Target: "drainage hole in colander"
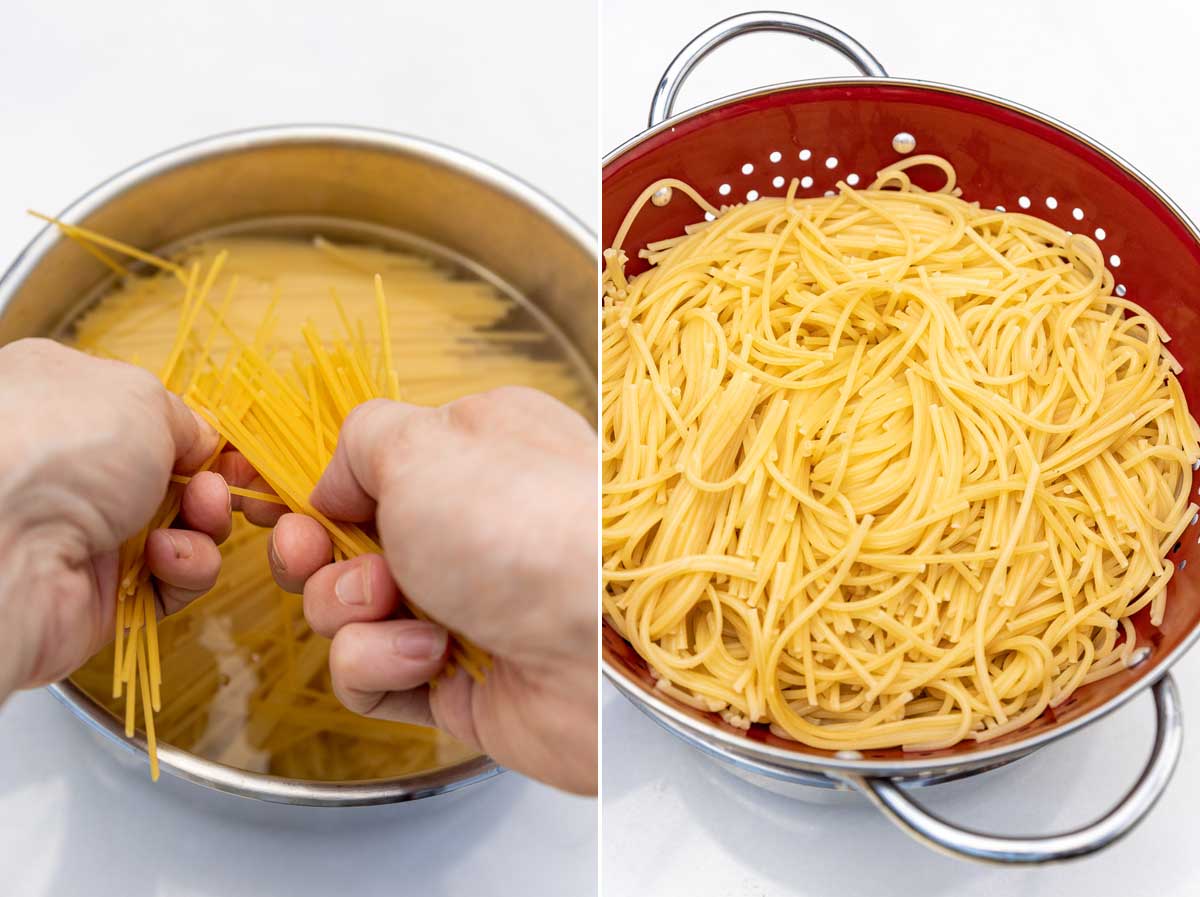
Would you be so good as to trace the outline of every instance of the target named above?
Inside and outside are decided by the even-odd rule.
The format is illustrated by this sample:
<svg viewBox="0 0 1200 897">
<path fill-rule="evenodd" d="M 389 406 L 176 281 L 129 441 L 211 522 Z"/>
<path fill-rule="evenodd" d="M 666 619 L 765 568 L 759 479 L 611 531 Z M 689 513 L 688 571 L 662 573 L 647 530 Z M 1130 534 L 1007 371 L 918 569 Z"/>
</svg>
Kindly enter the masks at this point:
<svg viewBox="0 0 1200 897">
<path fill-rule="evenodd" d="M 752 163 L 746 162 L 748 163 L 744 163 L 741 169 L 743 175 L 749 175 L 753 173 L 754 167 Z"/>
<path fill-rule="evenodd" d="M 711 212 L 705 212 L 704 217 L 705 221 L 711 221 L 715 220 L 715 215 Z"/>
<path fill-rule="evenodd" d="M 807 161 L 811 158 L 812 154 L 810 150 L 806 148 L 807 149 L 802 149 L 799 153 L 799 159 L 802 161 Z"/>
<path fill-rule="evenodd" d="M 832 197 L 835 195 L 835 191 L 831 189 L 825 191 L 823 195 L 826 197 Z"/>
<path fill-rule="evenodd" d="M 1031 206 L 1031 200 L 1026 196 L 1020 196 L 1018 199 L 1018 205 L 1023 209 L 1029 209 Z"/>
<path fill-rule="evenodd" d="M 1109 262 L 1112 268 L 1119 267 L 1121 264 L 1121 260 L 1120 256 L 1116 254 L 1112 254 L 1109 258 Z"/>
<path fill-rule="evenodd" d="M 1097 227 L 1094 232 L 1094 235 L 1097 240 L 1104 240 L 1106 236 L 1106 232 L 1103 228 Z"/>
<path fill-rule="evenodd" d="M 995 208 L 996 211 L 1002 212 L 1006 212 L 1006 208 L 1002 205 L 997 205 Z"/>
<path fill-rule="evenodd" d="M 776 176 L 772 181 L 772 185 L 776 188 L 782 188 L 785 183 L 785 178 L 782 176 Z"/>
<path fill-rule="evenodd" d="M 1053 210 L 1057 208 L 1058 202 L 1056 198 L 1052 196 L 1048 196 L 1045 200 L 1045 204 L 1047 208 Z"/>
<path fill-rule="evenodd" d="M 729 195 L 731 191 L 731 186 L 726 183 L 722 183 L 718 188 L 718 193 L 723 196 Z"/>
<path fill-rule="evenodd" d="M 856 186 L 859 182 L 859 175 L 856 173 L 850 173 L 846 179 L 847 184 L 851 186 Z"/>
<path fill-rule="evenodd" d="M 759 198 L 759 194 L 757 190 L 751 190 L 747 192 L 746 197 L 747 200 L 753 202 Z"/>
<path fill-rule="evenodd" d="M 1172 549 L 1172 553 L 1176 553 L 1182 548 L 1182 543 L 1177 541 Z"/>
<path fill-rule="evenodd" d="M 832 170 L 838 166 L 838 161 L 837 157 L 830 156 L 825 161 L 825 168 Z"/>
<path fill-rule="evenodd" d="M 774 151 L 769 154 L 769 159 L 772 163 L 776 163 L 780 162 L 782 158 L 782 154 L 778 151 Z"/>
<path fill-rule="evenodd" d="M 801 186 L 806 189 L 812 187 L 814 182 L 812 176 L 804 176 L 801 180 Z"/>
<path fill-rule="evenodd" d="M 1117 296 L 1122 297 L 1126 296 L 1127 291 L 1127 287 L 1123 284 L 1119 284 L 1115 287 L 1114 291 Z"/>
<path fill-rule="evenodd" d="M 1080 208 L 1077 207 L 1072 210 L 1072 216 L 1075 220 L 1080 221 L 1084 218 L 1084 211 Z"/>
</svg>

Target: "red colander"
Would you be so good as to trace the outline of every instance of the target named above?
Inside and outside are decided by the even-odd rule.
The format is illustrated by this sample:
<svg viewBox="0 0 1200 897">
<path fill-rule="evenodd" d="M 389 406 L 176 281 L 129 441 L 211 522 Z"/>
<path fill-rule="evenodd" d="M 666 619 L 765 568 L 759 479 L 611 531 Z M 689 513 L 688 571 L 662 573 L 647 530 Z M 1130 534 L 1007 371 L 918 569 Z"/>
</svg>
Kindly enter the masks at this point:
<svg viewBox="0 0 1200 897">
<path fill-rule="evenodd" d="M 682 178 L 717 206 L 783 193 L 792 177 L 802 179 L 798 195 L 822 195 L 839 180 L 866 185 L 878 170 L 919 149 L 951 160 L 965 198 L 992 207 L 1025 211 L 1097 240 L 1117 281 L 1116 292 L 1143 304 L 1176 338 L 1200 326 L 1200 232 L 1165 194 L 1128 163 L 1089 137 L 1032 109 L 964 88 L 888 77 L 874 57 L 849 35 L 814 19 L 781 12 L 753 12 L 726 19 L 696 37 L 669 65 L 654 96 L 648 129 L 606 157 L 603 170 L 603 245 L 609 246 L 628 209 L 647 186 L 661 178 Z M 608 623 L 603 628 L 605 675 L 641 709 L 693 746 L 759 784 L 858 789 L 913 836 L 944 852 L 995 862 L 1036 863 L 1091 854 L 1125 834 L 1147 814 L 1168 783 L 1182 749 L 1182 728 L 1178 696 L 1168 671 L 1200 634 L 1199 548 L 1195 518 L 1171 556 L 1178 569 L 1169 587 L 1165 618 L 1160 626 L 1150 624 L 1148 608 L 1134 619 L 1138 641 L 1134 665 L 1117 675 L 1087 685 L 1025 728 L 991 742 L 964 742 L 943 751 L 915 752 L 896 749 L 832 753 L 778 738 L 757 724 L 747 732 L 728 725 L 717 715 L 694 710 L 657 690 L 645 663 Z M 998 836 L 954 825 L 924 809 L 912 798 L 913 787 L 972 774 L 1006 763 L 1095 721 L 1149 687 L 1156 704 L 1156 734 L 1151 756 L 1134 786 L 1106 816 L 1073 831 L 1047 836 Z M 733 37 L 753 31 L 787 31 L 827 44 L 851 60 L 865 77 L 788 83 L 738 94 L 671 117 L 674 100 L 686 76 L 707 53 Z M 688 198 L 664 191 L 645 207 L 625 241 L 630 276 L 646 269 L 636 251 L 650 241 L 676 236 L 700 214 Z M 1180 380 L 1191 407 L 1200 409 L 1200 380 L 1185 371 Z M 940 185 L 940 173 L 909 169 L 915 183 L 933 190 Z"/>
</svg>

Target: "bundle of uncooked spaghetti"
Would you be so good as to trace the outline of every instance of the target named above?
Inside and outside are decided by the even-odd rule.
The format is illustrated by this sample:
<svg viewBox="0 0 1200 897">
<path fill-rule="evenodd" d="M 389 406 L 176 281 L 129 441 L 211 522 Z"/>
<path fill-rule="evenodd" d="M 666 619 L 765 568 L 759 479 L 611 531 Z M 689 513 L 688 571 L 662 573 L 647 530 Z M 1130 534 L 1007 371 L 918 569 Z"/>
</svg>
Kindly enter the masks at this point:
<svg viewBox="0 0 1200 897">
<path fill-rule="evenodd" d="M 243 456 L 291 510 L 317 519 L 330 534 L 338 560 L 383 551 L 377 541 L 358 525 L 330 520 L 313 506 L 309 498 L 333 454 L 341 424 L 355 407 L 374 398 L 400 399 L 398 375 L 393 365 L 388 308 L 380 274 L 373 277 L 378 312 L 380 349 L 378 362 L 360 327 L 357 332 L 344 313 L 345 337 L 326 347 L 310 322 L 300 328 L 310 353 L 309 359 L 296 358 L 291 379 L 278 371 L 263 348 L 276 321 L 268 313 L 255 344 L 240 344 L 219 368 L 211 365 L 196 377 L 183 396 Z M 486 654 L 462 637 L 452 634 L 451 659 L 480 682 L 490 661 Z M 419 619 L 428 619 L 417 607 L 408 608 Z M 340 300 L 335 292 L 331 300 L 340 307 Z"/>
<path fill-rule="evenodd" d="M 784 737 L 824 749 L 934 748 L 1013 732 L 1087 683 L 1126 668 L 1136 643 L 1133 616 L 1146 608 L 1151 626 L 1161 622 L 1173 566 L 1167 555 L 1196 512 L 1190 494 L 1198 437 L 1161 327 L 1144 308 L 1118 294 L 1095 242 L 1032 216 L 988 210 L 959 198 L 952 166 L 938 157 L 917 157 L 886 170 L 864 191 L 840 183 L 836 195 L 801 199 L 794 192 L 718 210 L 678 180 L 648 185 L 607 254 L 603 340 L 603 568 L 606 616 L 648 662 L 664 691 L 741 727 L 762 722 Z M 647 199 L 665 186 L 694 199 L 709 218 L 643 250 L 650 269 L 627 280 L 622 242 Z M 904 170 L 915 164 L 937 165 L 947 178 L 940 193 L 917 189 Z"/>
<path fill-rule="evenodd" d="M 74 324 L 73 343 L 85 350 L 160 370 L 163 381 L 212 422 L 227 443 L 241 451 L 278 494 L 268 495 L 234 487 L 236 494 L 282 503 L 319 519 L 330 533 L 339 559 L 380 548 L 362 528 L 324 519 L 307 500 L 334 447 L 341 422 L 357 403 L 380 396 L 433 405 L 494 386 L 516 384 L 538 387 L 580 408 L 588 404 L 582 380 L 508 297 L 482 281 L 454 276 L 425 258 L 378 249 L 274 238 L 234 237 L 198 243 L 166 260 L 78 227 L 58 225 L 120 276 L 119 286 Z M 296 756 L 308 757 L 306 769 L 362 778 L 417 770 L 369 746 L 415 742 L 434 747 L 441 760 L 464 753 L 441 736 L 413 736 L 409 727 L 389 727 L 363 750 L 351 751 L 341 733 L 374 729 L 337 708 L 324 668 L 329 644 L 306 630 L 301 642 L 261 663 L 262 651 L 251 652 L 255 687 L 232 700 L 238 706 L 253 697 L 253 715 L 246 707 L 224 716 L 223 727 L 198 738 L 190 725 L 216 726 L 217 708 L 229 703 L 230 685 L 223 682 L 202 708 L 178 708 L 188 725 L 172 725 L 167 735 L 182 746 L 229 761 L 230 739 L 241 745 L 251 733 L 257 750 L 270 756 L 270 771 L 296 770 Z M 153 587 L 142 557 L 149 529 L 170 525 L 178 513 L 183 477 L 173 477 L 162 506 L 148 528 L 122 547 L 120 596 L 111 662 L 112 701 L 124 697 L 127 735 L 134 732 L 137 701 L 141 697 L 152 776 L 158 776 L 155 712 L 162 710 L 163 669 Z M 273 605 L 288 599 L 268 585 L 264 537 L 254 538 L 239 524 L 237 544 L 262 547 L 254 594 Z M 452 662 L 479 679 L 489 663 L 485 654 L 459 637 L 452 639 Z M 245 554 L 223 549 L 226 566 L 236 556 L 239 578 L 224 572 L 216 595 L 247 590 Z M 297 727 L 305 753 L 275 749 L 270 739 L 280 725 Z M 400 287 L 397 306 L 405 324 L 394 337 L 384 281 Z M 96 666 L 108 659 L 98 656 L 77 678 L 96 696 Z M 186 652 L 187 639 L 168 635 L 166 643 L 192 657 L 211 656 L 212 651 Z M 255 643 L 260 629 L 234 633 L 233 643 Z M 358 758 L 352 768 L 330 757 L 331 750 Z M 217 600 L 210 615 L 203 600 L 190 613 L 219 617 Z M 130 271 L 125 259 L 139 263 L 142 270 Z M 186 629 L 173 617 L 165 625 Z M 314 717 L 314 701 L 325 708 Z"/>
</svg>

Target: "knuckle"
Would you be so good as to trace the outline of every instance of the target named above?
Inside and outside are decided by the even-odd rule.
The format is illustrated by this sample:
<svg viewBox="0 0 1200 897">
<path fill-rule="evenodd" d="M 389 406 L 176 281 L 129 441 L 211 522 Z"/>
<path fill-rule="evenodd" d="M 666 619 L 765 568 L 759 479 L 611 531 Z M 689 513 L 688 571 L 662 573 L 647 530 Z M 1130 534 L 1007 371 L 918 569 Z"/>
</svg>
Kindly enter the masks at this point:
<svg viewBox="0 0 1200 897">
<path fill-rule="evenodd" d="M 325 638 L 334 638 L 334 630 L 327 624 L 320 599 L 316 595 L 312 577 L 302 590 L 302 607 L 306 621 L 315 633 Z M 333 646 L 330 645 L 330 663 L 331 673 L 333 670 Z"/>
<path fill-rule="evenodd" d="M 342 424 L 343 431 L 347 432 L 360 430 L 375 420 L 391 403 L 384 399 L 373 399 L 356 406 L 349 412 Z"/>
<path fill-rule="evenodd" d="M 335 636 L 330 644 L 329 655 L 329 667 L 335 686 L 340 685 L 344 689 L 352 689 L 357 670 L 359 653 L 356 640 L 352 636 L 352 632 L 342 631 Z"/>
<path fill-rule="evenodd" d="M 0 361 L 19 370 L 30 368 L 43 369 L 61 357 L 67 350 L 60 344 L 50 339 L 39 337 L 27 337 L 12 342 L 0 348 Z"/>
<path fill-rule="evenodd" d="M 408 455 L 419 455 L 422 446 L 437 440 L 437 415 L 428 409 L 406 406 L 390 400 L 376 399 L 361 405 L 352 411 L 343 428 L 352 468 L 367 472 L 382 491 L 396 472 L 396 457 Z"/>
<path fill-rule="evenodd" d="M 174 397 L 156 376 L 143 368 L 131 365 L 126 367 L 125 374 L 131 387 L 148 400 L 160 402 L 165 413 L 172 413 Z"/>
<path fill-rule="evenodd" d="M 491 405 L 500 406 L 508 404 L 541 407 L 545 405 L 550 398 L 546 393 L 528 386 L 514 385 L 504 385 L 491 390 L 481 395 L 488 397 Z"/>
<path fill-rule="evenodd" d="M 448 420 L 451 425 L 469 432 L 476 432 L 487 424 L 493 418 L 495 395 L 500 390 L 494 390 L 487 392 L 468 395 L 450 402 L 445 408 Z"/>
<path fill-rule="evenodd" d="M 346 688 L 335 674 L 332 678 L 332 690 L 338 701 L 347 709 L 354 713 L 365 715 L 370 708 L 369 703 L 365 701 L 355 692 Z"/>
<path fill-rule="evenodd" d="M 13 342 L 7 347 L 7 351 L 14 354 L 20 354 L 32 357 L 43 357 L 63 351 L 63 347 L 55 341 L 44 337 L 26 337 Z"/>
<path fill-rule="evenodd" d="M 384 441 L 394 438 L 401 432 L 404 426 L 404 415 L 398 413 L 398 408 L 394 402 L 384 399 L 374 399 L 359 405 L 352 409 L 343 422 L 341 430 L 343 439 L 352 447 L 359 451 L 366 450 L 369 455 L 377 454 L 380 446 Z"/>
<path fill-rule="evenodd" d="M 148 393 L 166 392 L 158 377 L 145 368 L 138 365 L 122 362 L 115 362 L 112 369 L 122 376 L 133 386 Z"/>
<path fill-rule="evenodd" d="M 412 413 L 412 409 L 388 399 L 374 399 L 354 407 L 343 423 L 342 431 L 352 439 L 373 446 L 378 445 L 386 441 L 404 438 L 412 427 L 413 420 L 421 415 Z"/>
<path fill-rule="evenodd" d="M 373 708 L 375 702 L 356 685 L 359 660 L 359 652 L 356 640 L 351 637 L 351 633 L 341 631 L 331 642 L 329 654 L 329 666 L 333 691 L 338 700 L 348 709 L 355 713 L 366 714 Z"/>
<path fill-rule="evenodd" d="M 494 426 L 517 415 L 545 415 L 553 413 L 552 405 L 558 404 L 550 396 L 538 390 L 524 386 L 508 385 L 462 397 L 448 404 L 446 408 L 451 423 L 467 431 L 474 432 Z"/>
<path fill-rule="evenodd" d="M 184 609 L 191 601 L 205 593 L 208 589 L 198 590 L 188 590 L 160 581 L 157 585 L 157 591 L 160 605 L 165 616 L 170 616 Z"/>
</svg>

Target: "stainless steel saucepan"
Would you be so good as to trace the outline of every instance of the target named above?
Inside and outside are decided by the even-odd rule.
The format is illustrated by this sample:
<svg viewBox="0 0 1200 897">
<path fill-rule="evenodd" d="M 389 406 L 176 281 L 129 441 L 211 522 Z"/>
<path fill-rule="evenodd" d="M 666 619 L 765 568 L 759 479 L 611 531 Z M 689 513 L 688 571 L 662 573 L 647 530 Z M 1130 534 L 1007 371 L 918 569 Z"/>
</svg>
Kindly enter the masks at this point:
<svg viewBox="0 0 1200 897">
<path fill-rule="evenodd" d="M 594 236 L 558 205 L 522 181 L 474 157 L 421 139 L 372 129 L 335 126 L 287 126 L 248 130 L 211 137 L 147 159 L 92 189 L 61 214 L 63 220 L 96 230 L 139 247 L 158 248 L 213 230 L 267 223 L 321 222 L 322 227 L 419 246 L 495 283 L 531 310 L 575 357 L 583 378 L 594 379 L 596 358 L 596 273 Z M 163 771 L 221 791 L 266 801 L 322 806 L 353 806 L 407 801 L 447 792 L 487 779 L 501 770 L 490 758 L 480 757 L 418 775 L 385 780 L 339 783 L 293 780 L 234 769 L 168 745 L 158 747 Z M 48 227 L 27 246 L 0 281 L 0 345 L 25 336 L 51 334 L 69 321 L 104 282 L 107 269 Z M 145 755 L 144 740 L 126 741 L 121 723 L 76 686 L 67 681 L 50 687 L 53 693 L 109 744 Z"/>
</svg>

